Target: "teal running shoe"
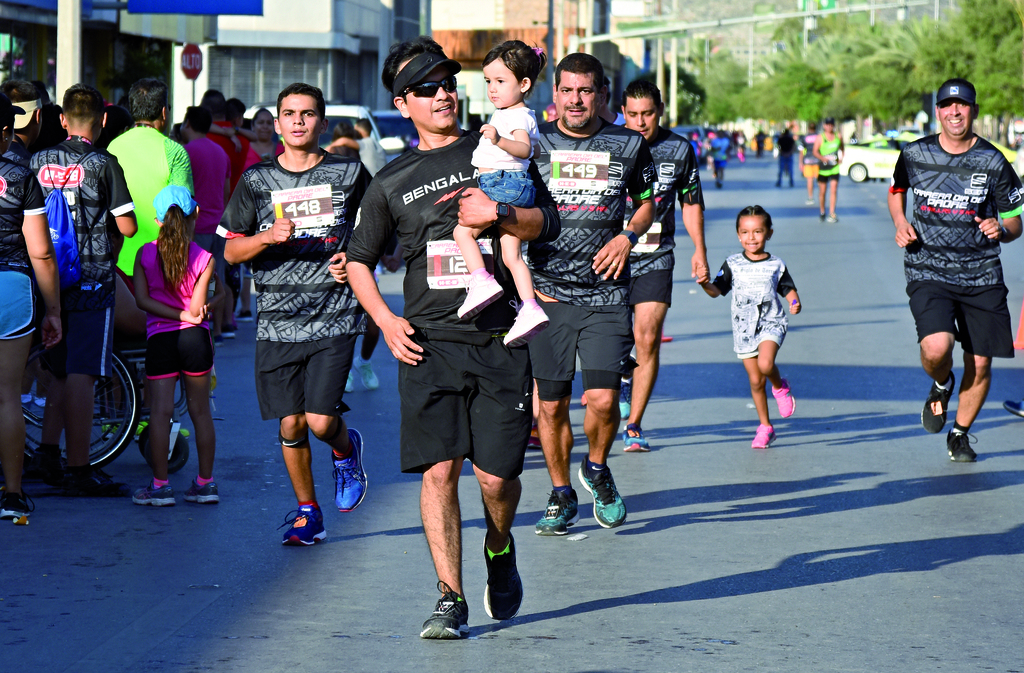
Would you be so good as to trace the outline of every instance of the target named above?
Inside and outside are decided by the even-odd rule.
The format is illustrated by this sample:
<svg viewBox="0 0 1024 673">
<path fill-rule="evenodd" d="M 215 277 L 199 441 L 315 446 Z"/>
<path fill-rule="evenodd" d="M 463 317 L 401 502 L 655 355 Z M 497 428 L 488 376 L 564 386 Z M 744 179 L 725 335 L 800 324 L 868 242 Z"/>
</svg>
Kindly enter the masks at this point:
<svg viewBox="0 0 1024 673">
<path fill-rule="evenodd" d="M 594 517 L 598 524 L 605 528 L 614 528 L 625 522 L 627 514 L 625 505 L 618 492 L 611 473 L 609 469 L 602 470 L 592 481 L 587 475 L 585 459 L 578 472 L 578 476 L 585 489 L 594 497 Z"/>
</svg>

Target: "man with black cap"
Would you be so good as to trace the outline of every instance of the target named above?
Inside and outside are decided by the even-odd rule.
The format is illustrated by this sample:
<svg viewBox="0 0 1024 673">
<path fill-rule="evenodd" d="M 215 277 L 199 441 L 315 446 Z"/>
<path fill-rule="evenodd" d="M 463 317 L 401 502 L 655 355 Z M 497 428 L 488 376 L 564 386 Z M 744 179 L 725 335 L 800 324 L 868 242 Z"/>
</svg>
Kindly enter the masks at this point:
<svg viewBox="0 0 1024 673">
<path fill-rule="evenodd" d="M 839 222 L 836 213 L 836 206 L 839 177 L 839 166 L 842 160 L 844 148 L 842 137 L 835 131 L 835 118 L 829 117 L 823 121 L 823 130 L 816 140 L 811 153 L 821 163 L 818 174 L 819 194 L 819 219 L 831 223 Z M 826 200 L 826 191 L 830 182 L 832 187 L 829 199 L 829 211 L 827 217 L 825 212 Z"/>
<path fill-rule="evenodd" d="M 938 433 L 943 429 L 954 384 L 952 351 L 957 340 L 964 351 L 964 366 L 955 423 L 946 440 L 949 457 L 955 462 L 972 462 L 976 459 L 967 432 L 985 401 L 991 383 L 991 358 L 1013 356 L 1013 343 L 1003 275 L 999 258 L 1000 246 L 1021 236 L 1022 189 L 1020 180 L 1001 152 L 972 131 L 979 110 L 973 85 L 965 79 L 949 79 L 939 87 L 935 112 L 941 128 L 940 133 L 909 143 L 901 152 L 893 175 L 888 204 L 896 229 L 895 242 L 905 250 L 905 273 L 910 306 L 916 322 L 922 366 L 933 381 L 922 412 L 922 423 L 927 432 Z M 914 191 L 912 222 L 905 217 L 908 188 Z"/>
<path fill-rule="evenodd" d="M 486 262 L 508 297 L 515 297 L 515 284 L 496 251 L 502 229 L 524 240 L 555 238 L 560 226 L 553 201 L 533 163 L 529 168 L 538 192 L 532 209 L 493 202 L 478 189 L 471 157 L 482 135 L 460 130 L 455 76 L 462 68 L 427 36 L 393 46 L 383 65 L 382 82 L 393 94 L 394 106 L 417 126 L 420 144 L 379 170 L 361 203 L 347 257 L 348 279 L 358 299 L 378 327 L 392 353 L 399 361 L 399 391 L 401 403 L 401 470 L 422 475 L 420 502 L 422 522 L 442 595 L 420 632 L 422 639 L 457 639 L 468 635 L 468 608 L 462 584 L 462 524 L 457 485 L 465 458 L 471 460 L 481 491 L 487 529 L 482 547 L 488 574 L 484 595 L 485 610 L 492 619 L 507 620 L 517 615 L 524 595 L 511 528 L 521 493 L 520 477 L 531 426 L 531 367 L 527 347 L 508 348 L 501 337 L 514 323 L 515 313 L 509 302 L 494 302 L 467 322 L 456 314 L 463 302 L 468 275 L 452 233 L 457 225 L 477 229 Z M 404 316 L 396 316 L 381 297 L 372 273 L 393 235 L 397 235 L 407 267 L 404 288 Z"/>
</svg>

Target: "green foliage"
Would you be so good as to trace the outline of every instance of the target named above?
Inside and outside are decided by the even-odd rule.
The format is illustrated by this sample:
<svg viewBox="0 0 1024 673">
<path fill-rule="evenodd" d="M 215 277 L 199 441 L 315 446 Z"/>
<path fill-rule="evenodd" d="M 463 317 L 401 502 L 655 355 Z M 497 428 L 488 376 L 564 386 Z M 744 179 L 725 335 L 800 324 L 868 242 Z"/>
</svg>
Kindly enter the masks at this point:
<svg viewBox="0 0 1024 673">
<path fill-rule="evenodd" d="M 1024 114 L 1024 65 L 1022 61 L 1024 0 L 958 0 L 959 11 L 948 11 L 937 25 L 932 19 L 897 23 L 880 23 L 873 27 L 851 17 L 836 15 L 820 19 L 806 50 L 803 46 L 803 22 L 797 18 L 777 24 L 772 40 L 783 48 L 759 68 L 753 87 L 747 88 L 747 68 L 719 53 L 712 59 L 710 72 L 700 80 L 707 93 L 703 118 L 714 123 L 742 117 L 815 120 L 827 115 L 842 118 L 871 115 L 891 126 L 914 116 L 921 106 L 921 94 L 935 89 L 945 79 L 958 76 L 970 79 L 976 85 L 983 115 Z"/>
</svg>

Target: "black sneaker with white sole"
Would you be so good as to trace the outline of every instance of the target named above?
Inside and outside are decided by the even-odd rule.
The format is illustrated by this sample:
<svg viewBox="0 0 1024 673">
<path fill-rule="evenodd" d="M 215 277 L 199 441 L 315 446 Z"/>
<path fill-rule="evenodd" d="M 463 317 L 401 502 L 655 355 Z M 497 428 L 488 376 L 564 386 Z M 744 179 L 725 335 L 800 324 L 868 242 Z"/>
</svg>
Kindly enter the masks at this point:
<svg viewBox="0 0 1024 673">
<path fill-rule="evenodd" d="M 459 639 L 467 636 L 469 632 L 468 621 L 468 606 L 465 600 L 451 589 L 444 581 L 438 581 L 437 588 L 443 595 L 438 601 L 430 618 L 425 621 L 421 630 L 420 637 L 426 639 Z"/>
<path fill-rule="evenodd" d="M 947 437 L 947 449 L 951 460 L 955 462 L 976 462 L 976 454 L 970 446 L 970 436 L 964 433 L 954 432 L 951 431 Z"/>
<path fill-rule="evenodd" d="M 934 381 L 925 402 L 921 417 L 922 425 L 928 433 L 937 433 L 942 430 L 947 419 L 947 409 L 955 384 L 955 377 L 951 371 L 947 390 L 939 387 Z M 941 414 L 933 413 L 932 404 L 937 401 L 941 403 Z"/>
<path fill-rule="evenodd" d="M 520 609 L 523 597 L 523 588 L 521 579 L 517 569 L 514 538 L 509 534 L 508 552 L 492 557 L 488 552 L 484 540 L 484 553 L 488 576 L 484 596 L 485 611 L 490 618 L 497 620 L 506 620 L 514 618 Z"/>
<path fill-rule="evenodd" d="M 26 494 L 9 492 L 5 490 L 0 495 L 0 519 L 7 520 L 17 520 L 25 517 L 34 510 L 34 504 Z"/>
</svg>

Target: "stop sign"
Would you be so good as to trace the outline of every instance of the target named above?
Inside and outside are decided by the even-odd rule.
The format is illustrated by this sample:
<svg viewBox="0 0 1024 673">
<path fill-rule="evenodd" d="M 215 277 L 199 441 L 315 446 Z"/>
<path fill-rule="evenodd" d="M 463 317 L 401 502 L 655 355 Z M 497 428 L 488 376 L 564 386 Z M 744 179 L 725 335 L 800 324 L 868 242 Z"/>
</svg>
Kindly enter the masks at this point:
<svg viewBox="0 0 1024 673">
<path fill-rule="evenodd" d="M 195 80 L 202 71 L 203 63 L 203 57 L 200 48 L 195 44 L 189 44 L 185 45 L 182 51 L 180 64 L 182 71 L 186 77 L 191 80 Z"/>
</svg>

